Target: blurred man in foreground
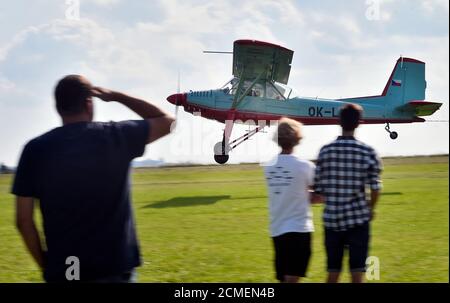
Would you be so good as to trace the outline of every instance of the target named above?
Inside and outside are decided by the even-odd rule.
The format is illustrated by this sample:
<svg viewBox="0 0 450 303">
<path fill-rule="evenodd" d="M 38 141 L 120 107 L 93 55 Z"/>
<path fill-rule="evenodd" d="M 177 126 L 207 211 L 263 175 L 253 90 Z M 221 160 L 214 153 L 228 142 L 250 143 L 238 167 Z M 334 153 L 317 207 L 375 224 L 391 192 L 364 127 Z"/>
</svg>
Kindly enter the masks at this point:
<svg viewBox="0 0 450 303">
<path fill-rule="evenodd" d="M 325 207 L 323 217 L 325 229 L 325 242 L 327 257 L 328 283 L 338 282 L 342 266 L 342 261 L 345 249 L 348 248 L 352 282 L 359 283 L 363 281 L 369 246 L 369 221 L 374 218 L 374 211 L 381 187 L 380 175 L 381 171 L 381 163 L 374 149 L 358 140 L 354 136 L 355 129 L 359 126 L 363 111 L 359 105 L 349 104 L 340 111 L 340 124 L 342 128 L 342 135 L 333 142 L 323 147 L 320 152 L 316 165 L 314 190 L 316 195 L 321 196 L 325 203 Z M 371 194 L 370 200 L 366 202 L 366 186 L 370 187 Z"/>
<path fill-rule="evenodd" d="M 62 119 L 63 126 L 54 129 L 28 142 L 22 153 L 13 185 L 12 193 L 17 196 L 16 205 L 16 224 L 30 253 L 43 271 L 45 280 L 49 282 L 73 280 L 73 274 L 68 273 L 68 268 L 72 265 L 78 265 L 79 280 L 98 282 L 129 282 L 134 280 L 135 269 L 141 262 L 131 205 L 129 177 L 130 164 L 133 159 L 143 155 L 146 145 L 168 134 L 174 119 L 153 105 L 118 92 L 92 86 L 88 80 L 80 76 L 71 75 L 62 79 L 55 88 L 56 108 Z M 93 97 L 99 98 L 106 102 L 115 101 L 122 104 L 140 116 L 142 120 L 103 123 L 93 121 Z M 40 200 L 45 239 L 42 243 L 33 218 L 34 204 Z"/>
</svg>

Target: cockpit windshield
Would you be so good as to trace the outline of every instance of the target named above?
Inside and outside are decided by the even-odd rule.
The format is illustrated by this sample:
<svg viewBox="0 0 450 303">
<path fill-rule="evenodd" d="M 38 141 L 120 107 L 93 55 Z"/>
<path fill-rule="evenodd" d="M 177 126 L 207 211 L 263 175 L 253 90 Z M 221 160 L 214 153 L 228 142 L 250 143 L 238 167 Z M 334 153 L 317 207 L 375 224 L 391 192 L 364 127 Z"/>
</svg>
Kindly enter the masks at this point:
<svg viewBox="0 0 450 303">
<path fill-rule="evenodd" d="M 253 81 L 245 81 L 242 86 L 241 91 L 246 92 L 248 96 L 258 97 L 265 98 L 281 100 L 286 100 L 291 98 L 297 96 L 297 94 L 292 95 L 293 90 L 286 86 L 279 83 L 274 83 L 267 81 L 256 83 L 249 91 L 248 89 L 251 85 Z M 231 95 L 235 95 L 237 90 L 238 90 L 239 80 L 238 78 L 233 78 L 222 87 L 222 90 L 226 93 Z"/>
</svg>

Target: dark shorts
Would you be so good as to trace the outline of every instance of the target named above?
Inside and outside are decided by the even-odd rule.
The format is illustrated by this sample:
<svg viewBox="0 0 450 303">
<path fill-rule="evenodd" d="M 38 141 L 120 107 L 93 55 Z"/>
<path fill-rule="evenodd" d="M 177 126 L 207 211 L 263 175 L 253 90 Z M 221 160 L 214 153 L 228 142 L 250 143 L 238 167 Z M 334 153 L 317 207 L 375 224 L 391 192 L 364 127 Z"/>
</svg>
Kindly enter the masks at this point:
<svg viewBox="0 0 450 303">
<path fill-rule="evenodd" d="M 351 229 L 344 231 L 336 231 L 325 228 L 325 242 L 327 257 L 327 268 L 328 272 L 341 272 L 342 268 L 342 262 L 344 254 L 344 250 L 348 247 L 349 255 L 350 272 L 365 272 L 366 266 L 366 260 L 368 255 L 369 241 L 370 238 L 369 233 L 369 223 L 365 223 L 365 224 L 357 226 Z"/>
<path fill-rule="evenodd" d="M 307 233 L 289 232 L 273 238 L 275 253 L 275 260 L 276 278 L 280 281 L 284 281 L 284 276 L 288 275 L 291 276 L 306 277 L 307 268 L 311 254 L 311 233 Z"/>
</svg>

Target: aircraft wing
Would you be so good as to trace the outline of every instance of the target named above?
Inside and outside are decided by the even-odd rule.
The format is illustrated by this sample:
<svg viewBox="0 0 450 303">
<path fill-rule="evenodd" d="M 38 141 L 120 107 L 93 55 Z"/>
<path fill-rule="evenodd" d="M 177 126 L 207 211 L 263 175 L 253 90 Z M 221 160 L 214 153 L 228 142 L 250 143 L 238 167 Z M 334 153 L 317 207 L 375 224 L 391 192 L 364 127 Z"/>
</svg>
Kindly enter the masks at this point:
<svg viewBox="0 0 450 303">
<path fill-rule="evenodd" d="M 252 40 L 236 40 L 234 43 L 233 58 L 233 76 L 247 80 L 252 80 L 263 74 L 260 78 L 260 80 L 264 80 L 275 81 L 283 84 L 287 84 L 289 77 L 293 55 L 293 51 L 278 45 L 260 41 Z"/>
</svg>

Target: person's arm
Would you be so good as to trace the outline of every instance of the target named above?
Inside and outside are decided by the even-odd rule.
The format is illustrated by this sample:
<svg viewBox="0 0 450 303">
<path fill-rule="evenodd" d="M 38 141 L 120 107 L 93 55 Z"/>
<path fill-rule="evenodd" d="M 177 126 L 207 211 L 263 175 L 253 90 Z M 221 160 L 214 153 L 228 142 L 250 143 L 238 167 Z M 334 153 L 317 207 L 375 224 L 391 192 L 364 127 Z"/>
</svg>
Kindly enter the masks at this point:
<svg viewBox="0 0 450 303">
<path fill-rule="evenodd" d="M 31 254 L 34 259 L 41 269 L 44 269 L 44 253 L 42 247 L 41 240 L 33 217 L 34 209 L 34 203 L 33 198 L 29 197 L 25 197 L 17 196 L 16 201 L 16 226 L 19 231 L 26 246 L 28 250 Z"/>
<path fill-rule="evenodd" d="M 98 87 L 94 87 L 92 91 L 92 95 L 107 102 L 114 101 L 118 102 L 124 105 L 144 119 L 148 121 L 150 128 L 149 136 L 146 143 L 150 143 L 170 133 L 172 124 L 175 120 L 172 116 L 163 111 L 159 108 L 143 100 L 132 97 L 122 93 Z"/>
<path fill-rule="evenodd" d="M 370 197 L 369 206 L 371 213 L 371 219 L 372 221 L 375 217 L 375 207 L 377 202 L 379 198 L 380 192 L 380 190 L 376 189 L 371 189 L 370 193 Z"/>
<path fill-rule="evenodd" d="M 323 150 L 324 149 L 321 149 L 315 166 L 313 178 L 312 190 L 310 195 L 311 197 L 311 203 L 316 204 L 321 203 L 325 203 L 325 198 L 323 194 L 322 181 L 323 176 L 322 175 Z"/>
<path fill-rule="evenodd" d="M 316 172 L 317 166 L 312 163 L 310 163 L 310 167 L 308 173 L 308 183 L 309 187 L 308 189 L 310 201 L 311 204 L 317 204 L 324 203 L 324 197 L 321 195 L 315 192 L 314 188 L 315 182 Z"/>
<path fill-rule="evenodd" d="M 314 190 L 310 190 L 310 200 L 311 204 L 320 204 L 325 202 L 325 199 L 323 195 L 319 194 L 314 192 Z"/>
<path fill-rule="evenodd" d="M 375 208 L 380 196 L 380 194 L 382 187 L 381 179 L 382 165 L 381 161 L 375 152 L 376 151 L 372 151 L 369 162 L 370 164 L 368 170 L 368 177 L 370 189 L 370 200 L 368 205 L 371 213 L 371 220 L 375 219 Z"/>
</svg>

